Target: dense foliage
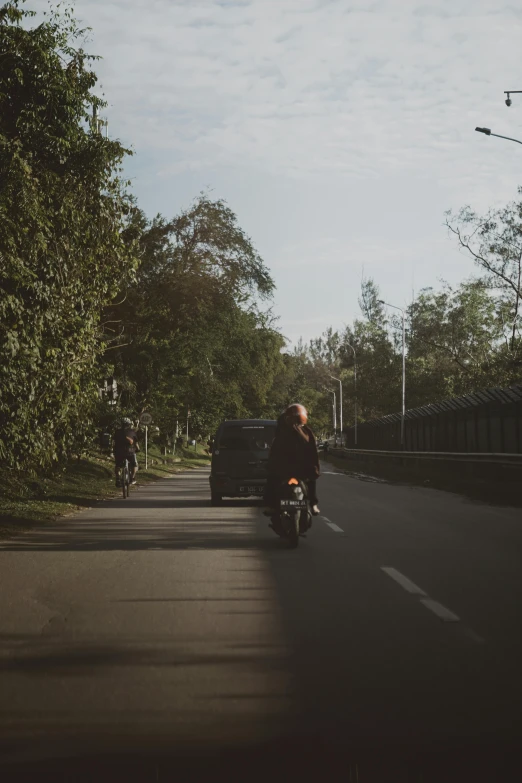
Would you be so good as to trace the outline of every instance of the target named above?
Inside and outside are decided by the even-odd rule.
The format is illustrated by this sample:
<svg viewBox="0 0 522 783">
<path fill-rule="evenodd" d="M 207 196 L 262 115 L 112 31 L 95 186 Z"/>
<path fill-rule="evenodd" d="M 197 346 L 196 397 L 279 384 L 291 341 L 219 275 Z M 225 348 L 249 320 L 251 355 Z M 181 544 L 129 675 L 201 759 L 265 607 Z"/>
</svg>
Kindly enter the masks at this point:
<svg viewBox="0 0 522 783">
<path fill-rule="evenodd" d="M 0 366 L 0 455 L 10 468 L 45 467 L 64 458 L 90 424 L 90 414 L 97 397 L 96 361 L 100 350 L 99 322 L 103 305 L 116 293 L 122 274 L 130 274 L 134 264 L 132 250 L 122 235 L 127 201 L 118 170 L 126 152 L 119 143 L 102 138 L 89 127 L 87 115 L 100 102 L 91 94 L 96 78 L 89 66 L 90 57 L 73 45 L 82 34 L 71 18 L 55 19 L 31 28 L 23 25 L 24 15 L 15 2 L 0 8 L 0 47 L 2 67 L 0 71 L 0 338 L 3 360 Z"/>
<path fill-rule="evenodd" d="M 440 290 L 424 289 L 405 310 L 406 380 L 406 406 L 410 408 L 494 386 L 506 386 L 522 379 L 522 337 L 520 327 L 520 316 L 522 241 L 522 205 L 513 205 L 482 220 L 465 209 L 451 225 L 463 248 L 474 256 L 483 274 L 452 287 L 444 282 Z M 331 373 L 344 381 L 345 426 L 353 425 L 356 399 L 358 404 L 358 421 L 375 418 L 401 410 L 402 351 L 402 317 L 391 314 L 381 301 L 378 287 L 373 280 L 363 282 L 360 303 L 363 316 L 342 333 L 327 331 L 325 335 L 300 351 L 310 387 L 317 386 L 313 379 L 321 367 L 325 380 Z M 473 234 L 479 246 L 474 247 L 462 231 L 473 220 Z M 354 382 L 354 351 L 357 361 L 357 395 Z M 509 217 L 509 238 L 502 226 Z"/>
<path fill-rule="evenodd" d="M 122 390 L 121 405 L 138 414 L 147 407 L 155 412 L 155 421 L 165 434 L 173 432 L 190 409 L 193 431 L 209 433 L 223 417 L 263 415 L 274 376 L 282 369 L 283 337 L 272 327 L 270 314 L 260 309 L 260 303 L 272 293 L 274 283 L 251 243 L 237 224 L 236 217 L 222 201 L 212 201 L 202 194 L 191 208 L 169 222 L 160 216 L 149 222 L 137 208 L 132 218 L 139 235 L 141 264 L 137 276 L 122 293 L 122 303 L 107 309 L 106 321 L 119 329 L 120 336 L 106 356 L 106 371 L 118 377 Z"/>
</svg>

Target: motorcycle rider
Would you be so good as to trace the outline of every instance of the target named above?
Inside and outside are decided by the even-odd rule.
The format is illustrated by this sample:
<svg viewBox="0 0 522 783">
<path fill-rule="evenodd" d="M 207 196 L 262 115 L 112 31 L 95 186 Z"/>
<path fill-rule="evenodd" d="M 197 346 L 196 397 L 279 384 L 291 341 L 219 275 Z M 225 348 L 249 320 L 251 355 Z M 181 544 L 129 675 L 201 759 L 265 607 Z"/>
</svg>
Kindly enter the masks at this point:
<svg viewBox="0 0 522 783">
<path fill-rule="evenodd" d="M 278 419 L 275 436 L 271 447 L 268 462 L 268 475 L 265 494 L 265 502 L 268 507 L 264 512 L 266 516 L 271 516 L 276 513 L 276 509 L 278 502 L 278 488 L 281 482 L 293 478 L 305 481 L 308 488 L 308 497 L 313 515 L 319 515 L 318 500 L 316 490 L 316 479 L 320 476 L 319 459 L 315 437 L 311 429 L 307 424 L 308 416 L 306 408 L 300 404 L 293 404 L 288 406 Z"/>
</svg>

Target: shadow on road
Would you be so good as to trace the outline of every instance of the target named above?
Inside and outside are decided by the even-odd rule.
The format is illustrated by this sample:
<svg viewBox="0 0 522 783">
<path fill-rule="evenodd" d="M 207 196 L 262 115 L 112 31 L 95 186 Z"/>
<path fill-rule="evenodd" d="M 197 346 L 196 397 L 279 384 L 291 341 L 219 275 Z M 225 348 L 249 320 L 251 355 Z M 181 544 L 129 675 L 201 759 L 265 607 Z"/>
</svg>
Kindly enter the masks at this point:
<svg viewBox="0 0 522 783">
<path fill-rule="evenodd" d="M 151 667 L 204 667 L 220 665 L 247 666 L 260 670 L 279 669 L 287 665 L 288 653 L 281 653 L 281 647 L 276 645 L 264 645 L 264 654 L 260 657 L 254 644 L 249 652 L 242 645 L 228 644 L 229 652 L 187 652 L 187 640 L 178 639 L 173 643 L 172 637 L 151 635 L 145 645 L 142 639 L 121 637 L 106 643 L 93 643 L 87 640 L 69 641 L 61 637 L 55 639 L 32 634 L 22 635 L 1 634 L 2 656 L 0 660 L 0 672 L 38 674 L 43 671 L 63 677 L 93 674 L 93 667 Z M 242 599 L 226 598 L 225 601 Z"/>
<path fill-rule="evenodd" d="M 0 542 L 0 551 L 115 551 L 213 549 L 235 550 L 248 548 L 264 551 L 274 551 L 281 548 L 281 542 L 277 538 L 261 539 L 255 535 L 255 525 L 262 502 L 259 498 L 225 499 L 219 507 L 211 507 L 206 471 L 200 471 L 200 476 L 180 477 L 133 490 L 129 499 L 119 498 L 97 502 L 91 509 L 76 516 L 37 528 Z M 251 520 L 245 521 L 245 509 L 252 513 Z"/>
<path fill-rule="evenodd" d="M 241 550 L 250 549 L 260 552 L 268 552 L 287 551 L 280 540 L 274 537 L 269 539 L 256 537 L 253 525 L 246 525 L 239 521 L 226 524 L 220 521 L 214 524 L 205 517 L 199 517 L 178 525 L 174 519 L 170 522 L 130 525 L 123 520 L 116 524 L 111 517 L 92 524 L 84 522 L 75 524 L 73 529 L 62 524 L 55 526 L 48 526 L 42 531 L 31 530 L 25 534 L 0 542 L 0 551 L 18 552 L 37 551 L 53 552 L 60 551 L 136 551 L 208 549 L 213 550 Z"/>
</svg>

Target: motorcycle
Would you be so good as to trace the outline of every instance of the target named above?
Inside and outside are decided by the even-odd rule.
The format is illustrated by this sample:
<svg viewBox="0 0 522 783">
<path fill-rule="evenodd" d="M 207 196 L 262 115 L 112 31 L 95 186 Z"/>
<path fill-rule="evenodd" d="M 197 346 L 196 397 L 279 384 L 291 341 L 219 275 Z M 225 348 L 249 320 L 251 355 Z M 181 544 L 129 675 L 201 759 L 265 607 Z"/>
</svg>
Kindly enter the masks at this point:
<svg viewBox="0 0 522 783">
<path fill-rule="evenodd" d="M 272 517 L 272 529 L 279 535 L 287 539 L 291 548 L 298 547 L 299 538 L 305 535 L 312 525 L 312 518 L 306 483 L 295 478 L 291 478 L 281 484 L 279 495 L 279 507 L 278 514 Z"/>
</svg>

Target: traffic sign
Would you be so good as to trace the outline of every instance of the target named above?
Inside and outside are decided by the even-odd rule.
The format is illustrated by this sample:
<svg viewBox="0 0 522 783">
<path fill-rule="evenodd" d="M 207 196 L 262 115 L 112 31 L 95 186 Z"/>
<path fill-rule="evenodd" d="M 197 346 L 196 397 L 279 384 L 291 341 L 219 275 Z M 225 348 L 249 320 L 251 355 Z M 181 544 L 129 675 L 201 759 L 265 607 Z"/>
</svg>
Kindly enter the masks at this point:
<svg viewBox="0 0 522 783">
<path fill-rule="evenodd" d="M 152 415 L 149 413 L 142 413 L 140 417 L 140 424 L 147 426 L 151 424 L 152 422 Z"/>
</svg>

